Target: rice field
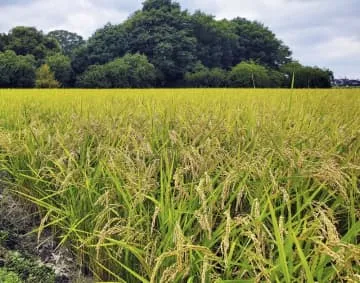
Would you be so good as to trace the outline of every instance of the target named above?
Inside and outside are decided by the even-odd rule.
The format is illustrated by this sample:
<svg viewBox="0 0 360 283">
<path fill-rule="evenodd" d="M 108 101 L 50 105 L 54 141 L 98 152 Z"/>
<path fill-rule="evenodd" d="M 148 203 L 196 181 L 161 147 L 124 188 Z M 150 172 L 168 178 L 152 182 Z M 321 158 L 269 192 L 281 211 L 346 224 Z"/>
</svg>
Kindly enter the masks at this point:
<svg viewBox="0 0 360 283">
<path fill-rule="evenodd" d="M 360 90 L 275 90 L 171 89 L 165 90 L 0 90 L 0 169 L 11 175 L 10 191 L 22 200 L 29 210 L 40 215 L 39 227 L 34 233 L 50 230 L 57 238 L 59 246 L 65 246 L 71 249 L 80 265 L 99 282 L 337 282 L 360 282 Z"/>
</svg>

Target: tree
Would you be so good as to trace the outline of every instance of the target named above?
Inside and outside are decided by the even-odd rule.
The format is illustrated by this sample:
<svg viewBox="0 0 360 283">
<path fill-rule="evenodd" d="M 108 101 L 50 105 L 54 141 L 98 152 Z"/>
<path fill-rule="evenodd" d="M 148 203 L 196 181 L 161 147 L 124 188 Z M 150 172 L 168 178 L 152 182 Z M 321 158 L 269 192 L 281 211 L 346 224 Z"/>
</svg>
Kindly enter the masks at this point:
<svg viewBox="0 0 360 283">
<path fill-rule="evenodd" d="M 77 86 L 83 88 L 110 88 L 112 87 L 112 83 L 108 77 L 107 78 L 107 73 L 106 66 L 102 65 L 92 65 L 82 74 L 77 78 Z"/>
<path fill-rule="evenodd" d="M 227 86 L 227 74 L 225 70 L 218 68 L 209 69 L 203 66 L 199 65 L 197 65 L 194 72 L 190 72 L 185 74 L 185 79 L 184 77 L 185 83 L 186 85 L 192 87 L 223 87 Z"/>
<path fill-rule="evenodd" d="M 15 88 L 26 88 L 33 87 L 35 82 L 35 59 L 32 55 L 20 56 L 16 55 L 14 51 L 9 50 L 2 53 L 0 51 L 0 87 Z"/>
<path fill-rule="evenodd" d="M 276 38 L 275 34 L 262 24 L 255 21 L 249 21 L 243 18 L 237 18 L 231 21 L 235 32 L 238 37 L 238 44 L 235 53 L 236 63 L 248 60 L 253 60 L 263 65 L 273 68 L 277 68 L 291 60 L 291 52 L 287 46 L 280 40 Z"/>
<path fill-rule="evenodd" d="M 116 58 L 124 56 L 129 50 L 127 39 L 128 35 L 123 25 L 117 25 L 107 24 L 101 29 L 97 30 L 93 36 L 89 39 L 88 44 L 88 48 L 91 62 L 97 64 L 103 64 L 111 61 Z"/>
<path fill-rule="evenodd" d="M 157 86 L 177 86 L 183 82 L 186 73 L 188 79 L 196 73 L 194 69 L 196 62 L 200 61 L 203 65 L 212 70 L 195 76 L 211 77 L 215 78 L 220 69 L 229 70 L 240 62 L 253 60 L 266 67 L 276 70 L 290 60 L 291 52 L 268 28 L 257 22 L 253 22 L 240 18 L 232 20 L 217 20 L 212 16 L 198 11 L 191 16 L 187 11 L 183 11 L 178 3 L 170 0 L 145 0 L 142 9 L 137 11 L 127 20 L 123 24 L 117 25 L 108 24 L 94 33 L 85 45 L 76 48 L 72 54 L 72 68 L 77 75 L 84 73 L 89 67 L 96 64 L 103 65 L 125 55 L 127 53 L 138 53 L 146 55 L 150 63 L 155 66 L 157 73 Z M 267 74 L 276 80 L 273 86 L 278 85 L 282 75 L 276 72 L 272 73 Z M 92 72 L 98 72 L 100 68 L 92 68 Z"/>
<path fill-rule="evenodd" d="M 317 67 L 302 66 L 299 62 L 293 61 L 281 67 L 281 71 L 285 74 L 286 78 L 284 81 L 284 87 L 292 87 L 292 81 L 295 88 L 331 88 L 331 82 L 333 79 L 333 74 L 330 70 L 326 69 L 321 69 Z"/>
<path fill-rule="evenodd" d="M 129 50 L 128 41 L 128 36 L 124 26 L 122 25 L 118 25 L 106 24 L 104 27 L 96 31 L 89 39 L 85 46 L 81 46 L 74 50 L 72 57 L 72 66 L 74 71 L 78 74 L 82 73 L 90 66 L 96 64 L 104 64 L 110 62 L 116 58 L 124 56 Z"/>
<path fill-rule="evenodd" d="M 45 61 L 46 63 L 54 74 L 55 78 L 63 87 L 67 87 L 71 86 L 73 75 L 70 58 L 66 56 L 59 53 L 56 54 L 48 57 L 47 57 Z"/>
<path fill-rule="evenodd" d="M 70 56 L 74 50 L 85 44 L 83 37 L 75 33 L 64 30 L 56 30 L 48 33 L 48 37 L 56 39 L 59 43 L 61 48 L 62 53 L 67 56 Z"/>
<path fill-rule="evenodd" d="M 46 57 L 52 54 L 54 54 L 60 51 L 60 47 L 58 42 L 54 39 L 46 36 L 41 32 L 32 27 L 16 27 L 11 30 L 8 35 L 8 42 L 5 48 L 7 50 L 13 50 L 18 55 L 33 55 L 38 62 L 42 63 L 45 58 Z"/>
<path fill-rule="evenodd" d="M 161 85 L 174 85 L 177 81 L 182 79 L 184 75 L 187 71 L 191 71 L 196 61 L 196 40 L 191 31 L 191 19 L 189 14 L 185 11 L 181 11 L 180 6 L 176 3 L 169 0 L 148 0 L 144 2 L 143 10 L 137 12 L 124 24 L 129 35 L 129 46 L 132 53 L 138 52 L 147 56 L 149 60 L 159 71 L 159 77 L 162 77 Z"/>
<path fill-rule="evenodd" d="M 73 51 L 73 53 L 71 57 L 71 66 L 74 72 L 78 75 L 83 73 L 89 66 L 93 65 L 89 58 L 90 57 L 88 49 L 86 46 L 81 46 Z"/>
<path fill-rule="evenodd" d="M 269 83 L 268 87 L 275 88 L 280 88 L 283 86 L 286 79 L 286 78 L 285 74 L 275 69 L 270 69 L 270 68 L 267 70 L 269 78 Z"/>
<path fill-rule="evenodd" d="M 235 33 L 231 22 L 226 20 L 216 21 L 214 17 L 198 11 L 191 16 L 192 29 L 197 41 L 196 57 L 207 67 L 212 68 L 217 67 L 227 69 L 233 66 L 233 62 L 235 61 L 234 54 L 237 47 L 237 41 L 238 37 Z"/>
<path fill-rule="evenodd" d="M 128 71 L 128 79 L 130 87 L 137 88 L 146 88 L 154 86 L 156 79 L 156 70 L 154 66 L 150 63 L 149 63 L 148 59 L 145 55 L 141 55 L 138 53 L 133 55 L 129 54 L 125 55 L 122 59 L 127 67 Z"/>
<path fill-rule="evenodd" d="M 143 3 L 143 7 L 142 11 L 146 11 L 161 10 L 159 9 L 170 11 L 174 9 L 180 10 L 180 6 L 178 3 L 174 2 L 171 0 L 147 0 Z"/>
<path fill-rule="evenodd" d="M 5 34 L 0 33 L 0 52 L 3 52 L 4 51 L 6 46 L 8 43 L 8 36 Z"/>
<path fill-rule="evenodd" d="M 54 74 L 50 69 L 50 67 L 46 64 L 44 64 L 37 70 L 36 75 L 36 82 L 35 84 L 36 88 L 57 88 L 60 86 L 59 82 L 55 80 Z"/>
<path fill-rule="evenodd" d="M 263 66 L 257 64 L 252 61 L 247 62 L 243 62 L 234 67 L 231 71 L 229 75 L 229 85 L 232 87 L 247 87 L 262 88 L 270 86 L 270 80 L 267 69 Z"/>
<path fill-rule="evenodd" d="M 223 87 L 228 85 L 239 87 L 290 87 L 294 78 L 294 87 L 330 87 L 334 76 L 330 70 L 304 66 L 292 61 L 290 49 L 267 27 L 261 23 L 238 17 L 232 20 L 218 20 L 213 16 L 197 11 L 191 15 L 187 10 L 182 10 L 179 3 L 171 0 L 144 0 L 142 8 L 134 13 L 122 24 L 107 24 L 98 30 L 85 42 L 80 35 L 64 30 L 55 30 L 46 35 L 32 27 L 15 27 L 6 34 L 0 34 L 0 51 L 13 50 L 15 55 L 8 53 L 2 56 L 13 63 L 17 67 L 2 66 L 2 84 L 8 86 L 31 85 L 31 77 L 34 72 L 29 71 L 29 76 L 20 73 L 17 78 L 11 75 L 19 70 L 31 69 L 46 64 L 58 82 L 65 87 L 77 85 L 84 87 L 133 87 L 166 86 Z M 24 57 L 15 57 L 20 54 Z"/>
<path fill-rule="evenodd" d="M 331 88 L 331 83 L 333 76 L 332 72 L 328 70 L 324 69 L 321 69 L 317 67 L 310 67 L 308 66 L 303 68 L 303 75 L 306 79 L 306 85 L 303 87 L 312 88 Z M 295 78 L 295 83 L 296 81 L 296 76 Z"/>
<path fill-rule="evenodd" d="M 97 65 L 89 66 L 91 67 L 78 78 L 78 86 L 86 88 L 130 88 L 128 87 L 145 88 L 150 87 L 154 85 L 156 78 L 156 71 L 153 65 L 148 62 L 146 56 L 138 54 L 133 55 L 128 54 L 121 58 L 115 59 L 115 60 L 104 65 Z"/>
<path fill-rule="evenodd" d="M 307 84 L 303 82 L 302 73 L 303 66 L 298 62 L 296 61 L 292 61 L 288 63 L 281 66 L 280 70 L 285 76 L 285 78 L 283 86 L 286 87 L 290 88 L 291 87 L 295 87 L 295 77 L 297 81 L 296 85 L 305 85 Z"/>
</svg>

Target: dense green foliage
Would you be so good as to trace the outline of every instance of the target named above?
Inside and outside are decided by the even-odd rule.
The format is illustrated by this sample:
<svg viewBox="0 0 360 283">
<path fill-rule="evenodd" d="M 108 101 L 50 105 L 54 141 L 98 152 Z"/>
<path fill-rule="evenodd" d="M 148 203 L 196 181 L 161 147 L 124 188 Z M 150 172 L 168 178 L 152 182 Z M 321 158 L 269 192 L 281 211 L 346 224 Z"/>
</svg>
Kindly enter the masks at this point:
<svg viewBox="0 0 360 283">
<path fill-rule="evenodd" d="M 0 283 L 33 283 L 35 282 L 40 283 L 55 283 L 55 276 L 54 271 L 50 268 L 35 261 L 17 252 L 11 251 L 7 251 L 5 258 L 4 268 L 0 268 Z"/>
<path fill-rule="evenodd" d="M 237 87 L 254 87 L 252 88 L 261 87 L 259 88 L 269 87 L 270 83 L 270 79 L 266 68 L 260 65 L 258 65 L 252 62 L 242 62 L 233 68 L 230 73 L 229 78 L 229 85 Z"/>
<path fill-rule="evenodd" d="M 50 68 L 47 64 L 43 64 L 45 65 L 40 66 L 38 70 L 36 72 L 36 80 L 35 84 L 37 88 L 57 88 L 61 85 L 60 84 L 57 80 L 56 82 L 54 74 L 51 70 Z"/>
<path fill-rule="evenodd" d="M 264 67 L 264 66 L 257 64 L 253 61 L 243 61 L 243 62 L 235 66 L 228 72 L 219 68 L 215 68 L 209 69 L 198 63 L 193 72 L 186 73 L 184 80 L 184 85 L 192 87 L 232 87 L 255 88 L 275 88 L 284 85 L 287 78 L 287 75 L 276 70 Z"/>
<path fill-rule="evenodd" d="M 69 87 L 72 85 L 73 75 L 73 71 L 71 66 L 71 62 L 70 58 L 66 56 L 59 53 L 56 54 L 48 57 L 47 57 L 45 62 L 50 68 L 50 69 L 54 74 L 56 80 L 60 83 L 62 87 Z"/>
<path fill-rule="evenodd" d="M 0 51 L 0 87 L 5 87 L 9 88 L 13 87 L 26 88 L 33 87 L 35 80 L 35 60 L 34 56 L 30 55 L 22 56 L 23 55 L 18 55 L 13 51 L 8 50 L 2 53 Z"/>
<path fill-rule="evenodd" d="M 79 35 L 65 30 L 56 30 L 48 33 L 47 37 L 53 38 L 59 42 L 61 48 L 61 52 L 65 55 L 70 56 L 73 52 L 76 49 L 80 47 L 85 44 L 85 42 L 83 38 Z"/>
<path fill-rule="evenodd" d="M 132 87 L 137 88 L 146 88 L 154 85 L 156 78 L 156 71 L 153 65 L 149 63 L 146 56 L 138 54 L 132 55 L 128 54 L 123 57 L 116 59 L 104 65 L 96 65 L 90 66 L 90 68 L 79 77 L 78 84 L 80 87 L 89 88 L 128 88 Z"/>
<path fill-rule="evenodd" d="M 0 33 L 0 52 L 4 51 L 5 48 L 8 43 L 8 36 L 5 34 Z"/>
<path fill-rule="evenodd" d="M 286 75 L 285 85 L 286 87 L 291 85 L 293 76 L 294 76 L 294 87 L 299 88 L 312 88 L 316 87 L 323 88 L 327 88 L 331 87 L 331 81 L 333 78 L 333 73 L 329 70 L 323 70 L 319 68 L 314 67 L 314 68 L 303 66 L 297 62 L 292 62 L 287 64 L 286 64 L 281 67 L 281 71 Z"/>
<path fill-rule="evenodd" d="M 254 60 L 263 65 L 276 68 L 290 61 L 290 57 L 291 53 L 288 47 L 284 45 L 281 41 L 277 39 L 273 33 L 269 29 L 257 22 L 251 22 L 242 18 L 237 18 L 232 21 L 235 30 L 235 34 L 238 36 L 238 47 L 235 51 L 235 57 L 237 61 L 236 63 L 246 60 Z"/>
<path fill-rule="evenodd" d="M 60 51 L 60 47 L 58 42 L 53 38 L 46 36 L 41 32 L 32 27 L 16 27 L 9 31 L 6 47 L 5 45 L 5 50 L 12 50 L 18 55 L 33 55 L 39 62 L 43 62 L 46 56 L 53 54 Z"/>
<path fill-rule="evenodd" d="M 331 71 L 316 68 L 299 66 L 295 73 L 288 64 L 297 64 L 292 61 L 290 49 L 265 26 L 259 22 L 247 20 L 239 17 L 232 20 L 217 20 L 212 16 L 199 11 L 192 14 L 186 10 L 182 10 L 179 4 L 170 0 L 146 0 L 141 10 L 137 11 L 121 24 L 107 24 L 98 30 L 85 42 L 81 36 L 65 30 L 55 30 L 46 35 L 34 28 L 22 27 L 15 27 L 7 34 L 0 34 L 0 51 L 13 50 L 18 55 L 34 55 L 37 67 L 47 63 L 63 87 L 86 86 L 102 87 L 107 86 L 117 87 L 123 86 L 138 87 L 138 84 L 112 83 L 99 81 L 95 83 L 76 83 L 91 75 L 93 79 L 102 79 L 100 72 L 107 67 L 99 67 L 129 54 L 140 54 L 146 56 L 148 61 L 156 68 L 156 80 L 151 80 L 151 86 L 156 87 L 202 86 L 209 87 L 253 87 L 254 83 L 249 84 L 249 65 L 243 78 L 236 78 L 233 68 L 242 63 L 239 68 L 244 68 L 248 62 L 255 62 L 250 66 L 258 70 L 266 68 L 267 75 L 263 74 L 258 79 L 257 87 L 289 87 L 289 82 L 296 72 L 297 81 L 295 87 L 325 88 L 331 86 Z M 206 68 L 198 72 L 199 63 Z M 20 84 L 13 83 L 14 88 Z M 245 73 L 238 71 L 239 76 Z M 0 87 L 7 86 L 0 83 Z M 71 71 L 69 66 L 71 60 Z"/>
<path fill-rule="evenodd" d="M 191 18 L 187 12 L 181 10 L 179 5 L 168 0 L 151 0 L 144 3 L 143 10 L 136 13 L 124 24 L 128 30 L 129 36 L 129 45 L 131 52 L 139 52 L 149 57 L 149 61 L 159 70 L 159 76 L 161 85 L 170 85 L 183 78 L 186 71 L 191 70 L 196 61 L 196 38 L 192 35 L 190 22 Z"/>
<path fill-rule="evenodd" d="M 216 21 L 213 16 L 208 15 L 197 10 L 191 18 L 192 29 L 197 41 L 196 52 L 196 56 L 206 67 L 228 69 L 241 61 L 235 57 L 235 53 L 238 48 L 237 41 L 239 36 L 235 34 L 234 26 L 228 20 Z"/>
<path fill-rule="evenodd" d="M 103 28 L 96 31 L 93 36 L 89 38 L 86 45 L 76 49 L 72 55 L 72 66 L 75 72 L 79 74 L 83 73 L 89 66 L 97 64 L 104 64 L 109 62 L 117 58 L 124 56 L 127 51 L 129 50 L 128 45 L 127 33 L 125 31 L 123 25 L 116 25 L 107 24 Z"/>
<path fill-rule="evenodd" d="M 193 72 L 187 73 L 186 72 L 184 80 L 186 86 L 195 87 L 224 87 L 228 86 L 227 75 L 227 73 L 222 69 L 218 68 L 214 68 L 210 69 L 205 67 L 202 65 L 198 65 Z"/>
<path fill-rule="evenodd" d="M 22 283 L 21 279 L 18 277 L 16 273 L 12 272 L 9 271 L 3 268 L 0 268 L 0 282 L 5 283 Z"/>
<path fill-rule="evenodd" d="M 25 200 L 30 211 L 39 213 L 39 234 L 46 227 L 52 231 L 60 246 L 70 247 L 85 270 L 91 270 L 96 282 L 287 282 L 358 282 L 360 274 L 360 166 L 360 90 L 175 90 L 129 90 L 123 91 L 93 90 L 0 90 L 0 171 L 6 171 L 11 176 L 10 191 Z M 14 271 L 27 270 L 28 265 L 14 257 Z"/>
</svg>

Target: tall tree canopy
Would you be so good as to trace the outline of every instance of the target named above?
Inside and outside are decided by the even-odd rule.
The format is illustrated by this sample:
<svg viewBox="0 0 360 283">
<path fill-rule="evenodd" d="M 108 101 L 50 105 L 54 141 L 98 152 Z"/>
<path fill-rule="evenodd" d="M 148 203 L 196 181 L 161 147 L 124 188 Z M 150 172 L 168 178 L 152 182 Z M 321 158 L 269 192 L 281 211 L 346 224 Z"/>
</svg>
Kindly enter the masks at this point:
<svg viewBox="0 0 360 283">
<path fill-rule="evenodd" d="M 46 36 L 40 31 L 35 28 L 31 27 L 24 27 L 20 26 L 12 29 L 8 34 L 7 43 L 5 46 L 5 50 L 12 50 L 18 55 L 33 55 L 37 61 L 42 61 L 47 56 L 56 53 L 60 51 L 60 46 L 58 42 L 53 38 Z"/>
<path fill-rule="evenodd" d="M 150 61 L 158 70 L 163 84 L 170 85 L 182 78 L 187 71 L 192 69 L 196 61 L 196 39 L 192 33 L 191 28 L 191 17 L 187 11 L 181 11 L 179 4 L 173 2 L 169 0 L 148 0 L 144 2 L 142 10 L 135 13 L 125 24 L 127 30 L 129 34 L 129 47 L 131 52 L 138 52 L 146 55 Z"/>
<path fill-rule="evenodd" d="M 7 87 L 5 88 L 15 87 L 26 88 L 33 87 L 35 82 L 35 58 L 31 55 L 21 56 L 23 55 L 18 55 L 13 51 L 9 50 L 2 53 L 0 51 L 0 87 Z"/>
<path fill-rule="evenodd" d="M 145 11 L 161 10 L 159 9 L 163 10 L 170 11 L 174 9 L 179 10 L 180 10 L 180 6 L 178 3 L 171 0 L 145 0 L 147 1 L 143 2 L 143 6 L 142 11 L 147 12 Z"/>
<path fill-rule="evenodd" d="M 290 61 L 291 55 L 290 49 L 284 45 L 282 41 L 276 38 L 275 34 L 262 24 L 257 22 L 253 22 L 242 18 L 237 18 L 231 21 L 238 39 L 238 44 L 235 53 L 236 63 L 246 60 L 252 60 L 270 67 L 278 67 Z"/>
<path fill-rule="evenodd" d="M 0 33 L 0 52 L 4 51 L 6 46 L 8 43 L 8 36 L 6 34 Z"/>
<path fill-rule="evenodd" d="M 88 66 L 96 64 L 104 64 L 113 60 L 116 58 L 124 56 L 127 52 L 129 50 L 127 33 L 123 25 L 117 25 L 107 24 L 102 28 L 97 30 L 89 39 L 86 46 L 82 46 L 74 51 L 72 55 L 72 65 L 74 69 L 77 73 L 81 73 L 85 71 Z"/>
<path fill-rule="evenodd" d="M 216 21 L 214 17 L 198 11 L 195 12 L 191 18 L 192 24 L 192 30 L 197 40 L 196 56 L 205 66 L 210 68 L 217 67 L 227 69 L 233 66 L 234 62 L 236 62 L 235 53 L 238 43 L 238 35 L 236 35 L 234 26 L 228 20 Z"/>
<path fill-rule="evenodd" d="M 149 86 L 132 79 L 140 74 L 124 79 L 121 70 L 141 70 L 130 65 L 145 66 L 155 77 L 150 86 L 195 86 L 222 87 L 226 86 L 253 87 L 289 87 L 294 73 L 296 73 L 295 87 L 330 87 L 333 76 L 331 71 L 313 67 L 306 67 L 292 61 L 290 49 L 268 28 L 261 23 L 239 17 L 232 20 L 218 20 L 214 17 L 200 11 L 191 14 L 186 10 L 182 10 L 179 4 L 171 0 L 145 0 L 142 8 L 131 15 L 127 20 L 120 24 L 107 24 L 98 30 L 86 41 L 78 34 L 64 30 L 55 30 L 46 35 L 32 27 L 15 27 L 7 34 L 0 34 L 0 51 L 12 50 L 17 55 L 33 55 L 36 67 L 46 64 L 62 86 L 73 87 L 77 81 L 79 86 L 104 87 L 140 87 Z M 116 83 L 114 73 L 118 77 L 119 83 Z M 14 81 L 13 86 L 17 85 Z"/>
<path fill-rule="evenodd" d="M 64 55 L 70 56 L 75 49 L 85 44 L 83 37 L 75 33 L 64 30 L 56 30 L 48 33 L 48 37 L 56 39 L 59 43 L 62 51 Z"/>
</svg>

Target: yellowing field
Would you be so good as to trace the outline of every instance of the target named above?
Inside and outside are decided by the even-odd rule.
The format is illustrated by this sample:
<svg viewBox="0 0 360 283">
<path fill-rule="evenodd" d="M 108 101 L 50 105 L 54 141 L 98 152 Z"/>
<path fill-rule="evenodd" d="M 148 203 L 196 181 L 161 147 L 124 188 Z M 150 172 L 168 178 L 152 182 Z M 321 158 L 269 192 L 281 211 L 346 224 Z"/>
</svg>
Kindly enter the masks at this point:
<svg viewBox="0 0 360 283">
<path fill-rule="evenodd" d="M 69 247 L 76 255 L 79 264 L 90 270 L 96 280 L 110 282 L 360 282 L 360 90 L 198 90 L 0 90 L 0 170 L 9 172 L 12 192 L 22 199 L 32 212 L 36 211 L 40 214 L 39 231 L 50 230 L 56 235 L 59 245 Z"/>
</svg>

